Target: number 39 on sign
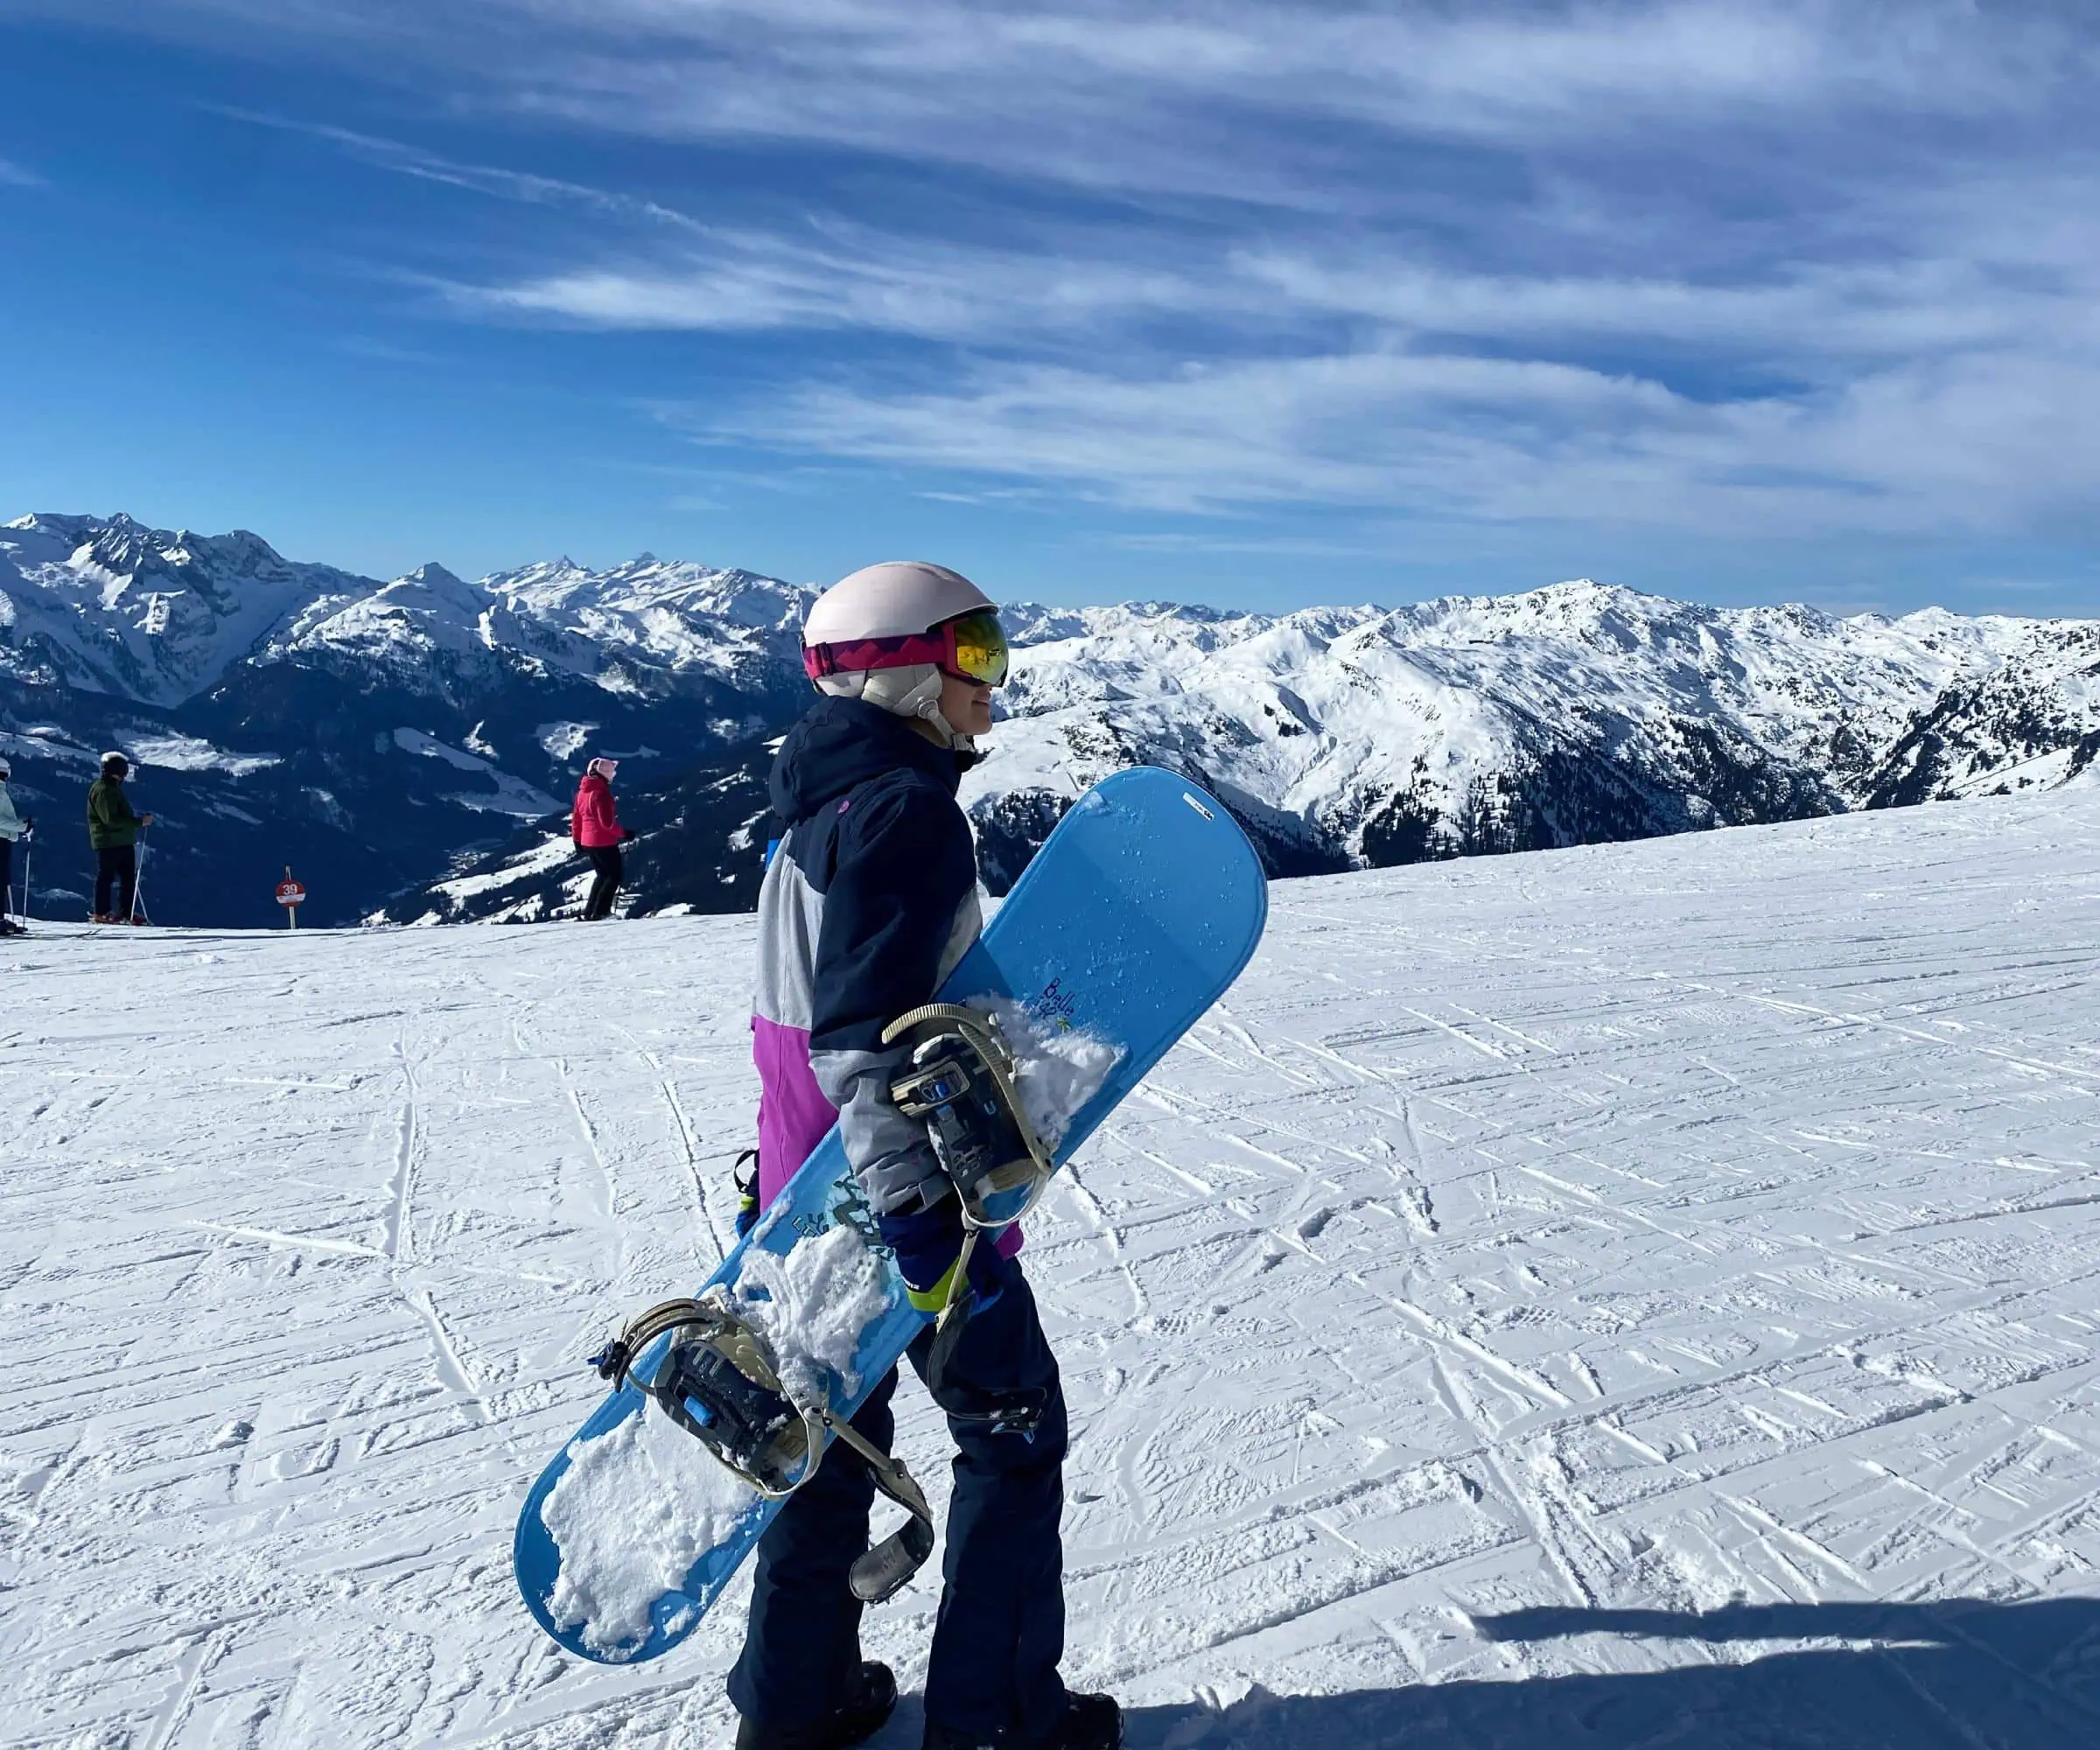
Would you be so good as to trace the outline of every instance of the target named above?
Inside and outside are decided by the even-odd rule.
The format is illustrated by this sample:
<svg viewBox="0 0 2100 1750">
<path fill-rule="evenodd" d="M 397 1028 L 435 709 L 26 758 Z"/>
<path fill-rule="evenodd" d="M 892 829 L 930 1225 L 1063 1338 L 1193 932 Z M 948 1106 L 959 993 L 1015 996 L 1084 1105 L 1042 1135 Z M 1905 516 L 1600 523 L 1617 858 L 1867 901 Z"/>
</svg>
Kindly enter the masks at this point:
<svg viewBox="0 0 2100 1750">
<path fill-rule="evenodd" d="M 304 886 L 293 878 L 288 865 L 282 881 L 277 885 L 275 893 L 276 902 L 285 908 L 288 925 L 296 929 L 298 907 L 307 897 Z"/>
</svg>

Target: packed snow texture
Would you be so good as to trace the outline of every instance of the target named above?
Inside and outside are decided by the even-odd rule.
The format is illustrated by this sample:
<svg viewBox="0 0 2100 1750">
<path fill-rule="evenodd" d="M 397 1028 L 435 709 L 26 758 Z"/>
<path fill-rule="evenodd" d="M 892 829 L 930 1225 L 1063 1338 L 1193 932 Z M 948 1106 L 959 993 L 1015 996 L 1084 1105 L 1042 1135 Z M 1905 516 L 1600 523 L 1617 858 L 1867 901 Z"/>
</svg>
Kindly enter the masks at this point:
<svg viewBox="0 0 2100 1750">
<path fill-rule="evenodd" d="M 822 1408 L 830 1401 L 828 1375 L 836 1375 L 849 1396 L 858 1392 L 860 1381 L 852 1366 L 860 1335 L 886 1309 L 888 1284 L 879 1262 L 852 1228 L 837 1223 L 814 1239 L 802 1240 L 782 1256 L 755 1243 L 746 1250 L 730 1308 L 760 1333 L 774 1356 L 785 1395 L 798 1406 Z"/>
<path fill-rule="evenodd" d="M 1098 1092 L 1124 1055 L 1122 1048 L 1089 1032 L 1040 1018 L 1024 1005 L 1011 999 L 987 993 L 965 999 L 967 1005 L 993 1016 L 1016 1060 L 1016 1089 L 1038 1141 L 1054 1153 L 1061 1142 L 1073 1119 Z"/>
<path fill-rule="evenodd" d="M 679 1586 L 697 1558 L 728 1535 L 738 1518 L 759 1505 L 757 1494 L 732 1474 L 701 1444 L 652 1404 L 594 1440 L 573 1440 L 567 1450 L 570 1465 L 543 1503 L 542 1518 L 562 1554 L 562 1568 L 550 1600 L 551 1614 L 565 1628 L 581 1626 L 585 1643 L 603 1656 L 627 1657 L 648 1637 L 654 1600 Z"/>
<path fill-rule="evenodd" d="M 1572 1746 L 2068 1750 L 2100 1732 L 2100 794 L 2061 793 L 1281 885 L 1253 966 L 1080 1152 L 1031 1217 L 1026 1256 L 1072 1410 L 1065 1519 L 1070 1682 L 1124 1698 L 1135 1750 L 1569 1750 Z M 691 918 L 608 926 L 230 935 L 50 932 L 0 944 L 0 1744 L 13 1746 L 402 1746 L 551 1750 L 724 1746 L 746 1581 L 663 1662 L 606 1669 L 561 1654 L 515 1598 L 508 1540 L 526 1488 L 602 1396 L 585 1358 L 624 1312 L 697 1287 L 734 1237 L 731 1164 L 751 1134 L 750 920 Z M 863 1628 L 908 1698 L 875 1750 L 914 1750 L 939 1564 Z M 908 1374 L 898 1393 L 900 1448 L 943 1511 L 946 1426 Z"/>
</svg>

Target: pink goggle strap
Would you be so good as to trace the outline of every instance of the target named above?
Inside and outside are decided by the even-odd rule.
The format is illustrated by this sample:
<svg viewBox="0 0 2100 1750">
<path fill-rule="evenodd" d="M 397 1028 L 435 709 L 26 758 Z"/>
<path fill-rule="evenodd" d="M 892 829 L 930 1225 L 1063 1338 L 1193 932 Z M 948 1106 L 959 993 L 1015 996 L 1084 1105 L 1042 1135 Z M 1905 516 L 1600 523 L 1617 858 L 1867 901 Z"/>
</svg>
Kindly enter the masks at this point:
<svg viewBox="0 0 2100 1750">
<path fill-rule="evenodd" d="M 926 663 L 948 668 L 953 657 L 952 634 L 943 631 L 828 644 L 806 648 L 803 653 L 805 671 L 813 682 L 835 673 L 906 667 Z"/>
</svg>

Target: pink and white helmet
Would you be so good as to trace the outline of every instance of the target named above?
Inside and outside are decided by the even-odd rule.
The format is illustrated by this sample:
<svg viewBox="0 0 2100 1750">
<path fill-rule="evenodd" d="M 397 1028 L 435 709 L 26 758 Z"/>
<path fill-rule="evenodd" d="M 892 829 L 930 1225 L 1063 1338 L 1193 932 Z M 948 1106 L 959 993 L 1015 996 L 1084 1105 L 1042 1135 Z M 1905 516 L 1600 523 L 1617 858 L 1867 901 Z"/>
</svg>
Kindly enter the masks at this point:
<svg viewBox="0 0 2100 1750">
<path fill-rule="evenodd" d="M 856 570 L 822 593 L 810 610 L 802 637 L 806 649 L 922 634 L 941 624 L 978 610 L 996 611 L 995 605 L 970 580 L 948 568 L 924 562 L 885 562 Z"/>
<path fill-rule="evenodd" d="M 1005 679 L 1008 652 L 995 605 L 970 579 L 947 568 L 923 562 L 886 562 L 855 571 L 820 596 L 811 609 L 803 633 L 805 669 L 820 691 L 858 698 L 899 715 L 924 720 L 940 731 L 951 746 L 968 750 L 970 739 L 948 724 L 940 710 L 942 673 L 996 687 Z"/>
</svg>

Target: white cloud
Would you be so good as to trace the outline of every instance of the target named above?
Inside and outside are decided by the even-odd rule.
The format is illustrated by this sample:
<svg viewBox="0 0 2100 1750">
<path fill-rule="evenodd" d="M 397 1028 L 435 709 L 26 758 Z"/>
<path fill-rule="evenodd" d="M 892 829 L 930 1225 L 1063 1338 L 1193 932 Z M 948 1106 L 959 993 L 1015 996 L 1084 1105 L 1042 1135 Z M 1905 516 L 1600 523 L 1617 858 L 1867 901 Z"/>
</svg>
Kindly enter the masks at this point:
<svg viewBox="0 0 2100 1750">
<path fill-rule="evenodd" d="M 1345 124 L 1380 136 L 1536 145 L 1624 138 L 1666 121 L 1807 124 L 1846 113 L 2029 117 L 2078 94 L 2095 69 L 2095 43 L 2073 10 L 2042 5 L 1980 8 L 1956 0 L 1563 0 L 1563 4 L 1417 4 L 1374 9 L 1296 0 L 1224 0 L 1169 10 L 1116 0 L 70 0 L 45 2 L 67 16 L 100 15 L 130 28 L 238 38 L 248 52 L 269 42 L 334 59 L 359 53 L 382 77 L 442 81 L 456 97 L 657 137 L 799 140 L 1097 185 L 1323 204 L 1356 191 L 1322 186 L 1354 146 L 1319 138 L 1319 127 Z"/>
<path fill-rule="evenodd" d="M 805 388 L 753 420 L 674 411 L 672 420 L 709 439 L 766 443 L 886 462 L 1064 483 L 1110 501 L 1164 511 L 1215 511 L 1284 502 L 1324 503 L 1415 514 L 1678 528 L 1714 535 L 1969 532 L 2077 518 L 2093 500 L 2100 444 L 2100 368 L 2067 380 L 2061 369 L 2001 354 L 1929 367 L 1899 366 L 1812 397 L 1696 402 L 1648 379 L 1533 361 L 1372 353 L 1262 361 L 1135 381 L 1047 367 L 989 368 L 960 392 L 879 396 L 837 387 Z"/>
<path fill-rule="evenodd" d="M 516 248 L 421 278 L 458 317 L 602 327 L 885 336 L 880 374 L 829 360 L 820 379 L 788 347 L 751 349 L 774 371 L 769 389 L 711 396 L 688 428 L 810 458 L 871 458 L 1183 510 L 1298 502 L 1740 530 L 2023 530 L 2076 522 L 2099 498 L 2100 36 L 2082 6 L 1939 0 L 1530 0 L 1370 6 L 1286 0 L 126 0 L 132 28 L 231 32 L 428 88 L 449 116 L 701 146 L 703 172 L 682 193 L 655 144 L 651 194 L 455 160 L 357 133 L 311 129 L 370 164 L 516 207 Z M 778 151 L 837 172 L 724 200 L 717 147 L 746 164 Z"/>
<path fill-rule="evenodd" d="M 848 328 L 956 341 L 1087 325 L 1115 313 L 1179 310 L 1194 313 L 1214 303 L 1178 276 L 1102 261 L 1047 260 L 1043 256 L 942 244 L 864 228 L 833 224 L 789 237 L 727 228 L 715 233 L 704 254 L 672 262 L 593 266 L 489 284 L 451 284 L 443 290 L 459 309 L 556 318 L 607 328 L 722 330 Z"/>
<path fill-rule="evenodd" d="M 46 186 L 46 179 L 25 168 L 4 158 L 0 158 L 0 186 L 35 188 Z"/>
</svg>

